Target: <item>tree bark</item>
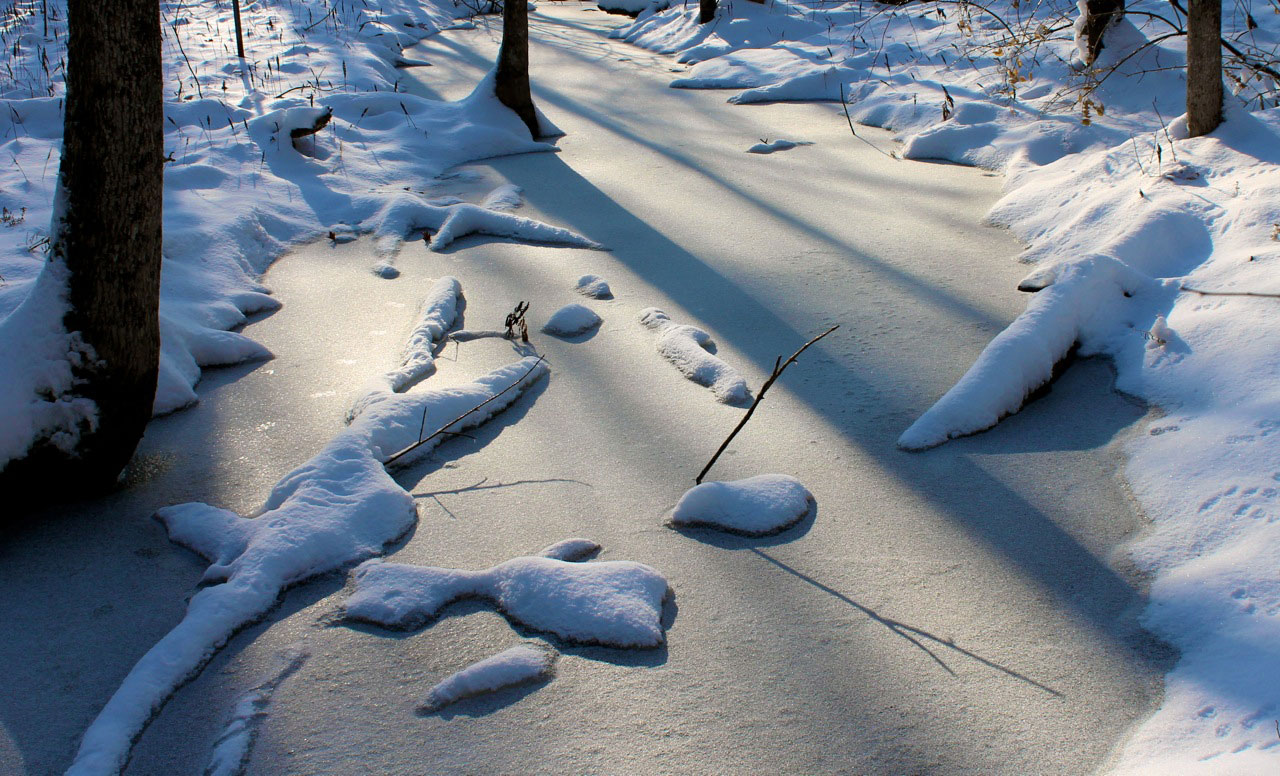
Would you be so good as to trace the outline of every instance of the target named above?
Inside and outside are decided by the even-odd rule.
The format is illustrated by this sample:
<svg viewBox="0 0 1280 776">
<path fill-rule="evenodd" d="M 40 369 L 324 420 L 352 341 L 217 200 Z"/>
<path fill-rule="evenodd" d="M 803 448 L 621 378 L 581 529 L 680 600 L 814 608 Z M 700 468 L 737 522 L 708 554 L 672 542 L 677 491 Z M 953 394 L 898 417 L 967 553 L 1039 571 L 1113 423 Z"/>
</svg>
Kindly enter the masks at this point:
<svg viewBox="0 0 1280 776">
<path fill-rule="evenodd" d="M 540 137 L 541 133 L 530 90 L 528 47 L 528 13 L 526 0 L 506 0 L 503 5 L 503 36 L 495 76 L 495 92 L 498 99 L 522 119 L 535 139 Z"/>
<path fill-rule="evenodd" d="M 1213 131 L 1222 121 L 1223 92 L 1221 42 L 1221 0 L 1190 0 L 1188 4 L 1187 81 L 1187 124 L 1189 137 L 1196 137 Z"/>
<path fill-rule="evenodd" d="M 69 30 L 64 137 L 49 261 L 62 261 L 69 271 L 66 329 L 78 337 L 89 357 L 76 368 L 76 394 L 91 399 L 99 409 L 95 428 L 85 430 L 67 468 L 91 487 L 111 486 L 131 457 L 152 413 L 160 349 L 159 318 L 163 168 L 163 124 L 161 42 L 158 8 L 153 0 L 68 0 Z"/>
<path fill-rule="evenodd" d="M 239 0 L 232 0 L 234 24 L 237 46 L 237 57 L 242 60 L 245 59 L 243 40 L 241 12 Z"/>
<path fill-rule="evenodd" d="M 714 19 L 717 6 L 717 0 L 700 0 L 700 8 L 699 23 L 704 24 L 709 22 Z"/>
<path fill-rule="evenodd" d="M 1125 0 L 1085 0 L 1085 11 L 1080 23 L 1079 36 L 1085 43 L 1085 64 L 1094 64 L 1103 47 L 1103 37 L 1108 26 L 1119 19 L 1125 11 Z"/>
</svg>

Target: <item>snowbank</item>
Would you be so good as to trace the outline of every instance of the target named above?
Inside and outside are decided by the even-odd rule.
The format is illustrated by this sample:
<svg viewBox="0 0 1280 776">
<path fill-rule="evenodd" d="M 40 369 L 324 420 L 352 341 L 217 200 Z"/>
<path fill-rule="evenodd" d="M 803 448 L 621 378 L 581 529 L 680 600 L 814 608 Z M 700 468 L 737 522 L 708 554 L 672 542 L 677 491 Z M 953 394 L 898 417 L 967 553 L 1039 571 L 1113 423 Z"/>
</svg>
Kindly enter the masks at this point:
<svg viewBox="0 0 1280 776">
<path fill-rule="evenodd" d="M 788 475 L 766 474 L 736 481 L 724 482 L 704 482 L 687 491 L 676 504 L 671 516 L 671 523 L 677 526 L 712 527 L 748 536 L 764 536 L 781 532 L 801 520 L 813 507 L 813 497 L 800 481 Z"/>
<path fill-rule="evenodd" d="M 640 313 L 640 320 L 642 324 L 658 333 L 657 347 L 660 353 L 690 380 L 711 389 L 719 401 L 731 404 L 740 404 L 750 401 L 751 397 L 744 378 L 733 368 L 714 355 L 715 343 L 707 332 L 695 326 L 675 324 L 664 312 L 655 308 L 647 308 Z"/>
<path fill-rule="evenodd" d="M 517 557 L 482 572 L 388 563 L 377 560 L 361 564 L 355 571 L 356 589 L 345 605 L 348 617 L 394 628 L 415 628 L 438 615 L 450 602 L 472 597 L 488 599 L 509 618 L 535 630 L 552 633 L 570 642 L 621 647 L 657 647 L 666 640 L 661 620 L 663 602 L 668 596 L 668 582 L 657 571 L 643 564 L 626 561 L 577 563 L 536 556 Z"/>
<path fill-rule="evenodd" d="M 426 701 L 419 708 L 419 713 L 433 713 L 462 699 L 518 685 L 546 679 L 552 676 L 558 652 L 548 646 L 535 642 L 513 647 L 461 670 L 442 680 L 429 691 Z"/>
</svg>

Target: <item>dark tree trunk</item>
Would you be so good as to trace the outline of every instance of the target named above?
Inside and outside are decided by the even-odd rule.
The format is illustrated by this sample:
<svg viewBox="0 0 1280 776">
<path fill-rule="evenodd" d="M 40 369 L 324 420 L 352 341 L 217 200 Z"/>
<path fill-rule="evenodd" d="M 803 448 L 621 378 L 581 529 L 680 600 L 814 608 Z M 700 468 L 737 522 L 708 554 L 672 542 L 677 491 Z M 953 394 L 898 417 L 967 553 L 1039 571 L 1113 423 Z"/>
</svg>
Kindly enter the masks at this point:
<svg viewBox="0 0 1280 776">
<path fill-rule="evenodd" d="M 160 343 L 158 309 L 161 254 L 163 135 L 161 44 L 158 8 L 154 0 L 69 0 L 67 91 L 63 149 L 58 182 L 61 210 L 55 205 L 50 261 L 62 261 L 69 271 L 68 294 L 70 309 L 64 320 L 67 331 L 77 335 L 93 358 L 75 368 L 80 384 L 72 391 L 93 401 L 99 410 L 96 427 L 85 430 L 68 468 L 90 487 L 111 486 L 131 457 L 151 415 L 156 385 Z"/>
<path fill-rule="evenodd" d="M 499 100 L 518 115 L 524 121 L 533 137 L 538 138 L 541 134 L 530 91 L 528 45 L 528 16 L 526 0 L 506 0 L 503 5 L 503 36 L 495 76 L 495 93 Z"/>
<path fill-rule="evenodd" d="M 1222 121 L 1223 90 L 1221 44 L 1221 0 L 1190 0 L 1188 4 L 1187 85 L 1187 123 L 1189 136 L 1194 137 L 1212 132 Z"/>
<path fill-rule="evenodd" d="M 241 60 L 245 59 L 243 40 L 240 4 L 239 0 L 232 0 L 234 24 L 237 46 L 237 55 Z"/>
<path fill-rule="evenodd" d="M 717 6 L 717 0 L 700 0 L 700 10 L 699 23 L 704 24 L 709 22 L 714 18 Z"/>
<path fill-rule="evenodd" d="M 1125 11 L 1125 0 L 1086 0 L 1086 6 L 1080 33 L 1086 44 L 1085 55 L 1085 64 L 1093 64 L 1103 48 L 1103 36 L 1108 26 L 1119 19 Z"/>
</svg>

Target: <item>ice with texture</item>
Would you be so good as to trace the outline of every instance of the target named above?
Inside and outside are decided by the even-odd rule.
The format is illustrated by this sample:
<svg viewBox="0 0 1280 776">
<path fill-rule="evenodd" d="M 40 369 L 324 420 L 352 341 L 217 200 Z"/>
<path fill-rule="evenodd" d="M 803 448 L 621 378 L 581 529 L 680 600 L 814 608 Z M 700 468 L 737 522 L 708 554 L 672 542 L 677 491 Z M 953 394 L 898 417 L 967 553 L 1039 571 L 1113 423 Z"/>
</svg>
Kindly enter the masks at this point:
<svg viewBox="0 0 1280 776">
<path fill-rule="evenodd" d="M 266 715 L 275 692 L 284 681 L 301 667 L 308 657 L 308 653 L 301 649 L 292 649 L 279 656 L 281 664 L 272 674 L 256 686 L 240 696 L 222 733 L 215 742 L 209 765 L 205 768 L 205 776 L 239 776 L 244 772 L 259 725 Z"/>
<path fill-rule="evenodd" d="M 462 699 L 511 687 L 550 678 L 554 675 L 554 665 L 560 653 L 545 644 L 532 642 L 513 647 L 469 666 L 453 674 L 436 684 L 429 692 L 426 700 L 418 709 L 420 713 L 433 713 Z"/>
<path fill-rule="evenodd" d="M 463 386 L 403 394 L 388 392 L 374 394 L 347 428 L 337 434 L 321 452 L 277 482 L 257 516 L 250 518 L 198 502 L 163 508 L 156 513 L 173 540 L 211 561 L 201 580 L 206 586 L 192 597 L 183 620 L 140 659 L 87 730 L 69 774 L 113 773 L 123 767 L 133 742 L 155 712 L 182 683 L 196 674 L 234 633 L 268 613 L 286 588 L 379 554 L 413 527 L 418 516 L 413 498 L 390 477 L 382 462 L 417 441 L 424 416 L 430 429 L 466 414 L 447 428 L 456 433 L 479 425 L 514 402 L 525 388 L 547 372 L 546 363 L 528 357 Z M 397 462 L 405 464 L 428 453 L 442 439 L 438 436 Z M 466 413 L 489 397 L 499 397 L 483 407 Z"/>
<path fill-rule="evenodd" d="M 416 324 L 406 342 L 399 366 L 376 379 L 362 390 L 348 416 L 350 420 L 358 415 L 373 398 L 384 393 L 399 393 L 432 374 L 435 369 L 435 352 L 457 320 L 459 305 L 463 298 L 460 282 L 454 277 L 446 276 L 437 280 L 429 290 L 422 304 L 422 311 Z"/>
<path fill-rule="evenodd" d="M 483 571 L 414 566 L 373 560 L 362 564 L 355 570 L 356 590 L 346 603 L 347 617 L 395 628 L 413 628 L 428 622 L 450 603 L 465 598 L 487 598 L 509 618 L 532 629 L 554 634 L 569 642 L 620 647 L 657 647 L 665 641 L 661 608 L 670 591 L 665 577 L 647 565 L 628 561 L 581 563 L 536 556 L 517 557 Z"/>
<path fill-rule="evenodd" d="M 708 333 L 696 326 L 676 324 L 661 310 L 651 307 L 642 311 L 639 318 L 642 324 L 658 333 L 657 348 L 661 354 L 689 379 L 712 390 L 718 400 L 730 404 L 741 404 L 749 401 L 751 397 L 744 378 L 738 372 L 712 353 L 716 345 Z"/>
<path fill-rule="evenodd" d="M 811 145 L 812 141 L 796 141 L 785 139 L 778 139 L 771 142 L 762 141 L 753 145 L 747 149 L 747 153 L 764 154 L 770 154 L 779 151 L 789 150 L 802 145 Z"/>
<path fill-rule="evenodd" d="M 589 308 L 581 304 L 571 303 L 561 308 L 551 315 L 542 328 L 542 332 L 562 337 L 574 337 L 585 333 L 598 326 L 602 321 L 599 315 Z"/>
<path fill-rule="evenodd" d="M 687 491 L 676 504 L 671 516 L 671 523 L 677 526 L 710 527 L 749 536 L 763 536 L 778 533 L 799 522 L 812 508 L 813 496 L 797 478 L 780 474 L 764 474 L 740 480 L 724 482 L 704 482 Z"/>
<path fill-rule="evenodd" d="M 597 275 L 591 274 L 587 274 L 580 277 L 576 282 L 575 289 L 580 293 L 591 298 L 600 299 L 611 299 L 613 296 L 610 286 L 604 279 Z"/>
</svg>

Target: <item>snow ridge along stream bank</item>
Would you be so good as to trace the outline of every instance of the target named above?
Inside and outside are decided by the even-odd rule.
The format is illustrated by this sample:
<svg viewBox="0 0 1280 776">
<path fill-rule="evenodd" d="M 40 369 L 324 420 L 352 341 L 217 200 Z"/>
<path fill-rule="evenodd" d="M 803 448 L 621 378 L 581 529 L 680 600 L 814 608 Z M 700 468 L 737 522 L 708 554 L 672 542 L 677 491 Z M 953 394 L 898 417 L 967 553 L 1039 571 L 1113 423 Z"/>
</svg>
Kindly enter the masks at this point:
<svg viewBox="0 0 1280 776">
<path fill-rule="evenodd" d="M 1280 111 L 1275 78 L 1246 68 L 1231 70 L 1226 122 L 1208 137 L 1185 140 L 1185 39 L 1170 27 L 1167 3 L 1141 0 L 1105 33 L 1103 54 L 1091 67 L 1082 64 L 1082 40 L 1069 34 L 1077 12 L 1071 2 L 1039 4 L 1029 17 L 1018 3 L 1001 0 L 983 6 L 826 4 L 782 1 L 764 6 L 747 3 L 721 7 L 714 22 L 699 26 L 696 9 L 653 4 L 617 36 L 647 48 L 674 53 L 691 68 L 671 87 L 741 89 L 728 99 L 737 104 L 792 100 L 842 100 L 852 120 L 893 129 L 908 159 L 940 158 L 1002 170 L 1007 176 L 1005 196 L 989 214 L 990 222 L 1007 226 L 1028 245 L 1020 260 L 1038 267 L 1019 287 L 1035 293 L 1023 314 L 993 340 L 958 383 L 901 434 L 899 445 L 916 451 L 989 428 L 1021 407 L 1070 351 L 1113 358 L 1118 373 L 1116 388 L 1158 406 L 1160 412 L 1129 445 L 1125 475 L 1154 525 L 1128 548 L 1128 555 L 1154 579 L 1144 623 L 1182 650 L 1182 660 L 1168 678 L 1164 706 L 1136 732 L 1112 768 L 1117 773 L 1271 773 L 1280 768 L 1274 719 L 1279 703 L 1280 588 L 1271 583 L 1279 553 L 1280 435 L 1273 434 L 1280 398 L 1280 328 L 1274 325 L 1280 282 Z M 1244 3 L 1224 8 L 1224 37 L 1267 53 L 1280 45 L 1280 15 Z"/>
</svg>

